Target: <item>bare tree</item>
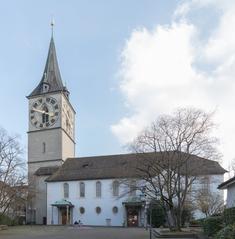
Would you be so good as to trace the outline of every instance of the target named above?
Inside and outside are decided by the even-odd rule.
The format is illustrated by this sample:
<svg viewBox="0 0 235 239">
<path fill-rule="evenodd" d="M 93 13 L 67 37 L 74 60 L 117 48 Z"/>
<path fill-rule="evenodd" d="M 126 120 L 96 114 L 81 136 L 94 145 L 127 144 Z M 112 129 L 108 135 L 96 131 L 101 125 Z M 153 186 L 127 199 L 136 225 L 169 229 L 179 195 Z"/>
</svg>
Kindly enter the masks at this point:
<svg viewBox="0 0 235 239">
<path fill-rule="evenodd" d="M 164 115 L 160 117 L 138 136 L 136 140 L 131 145 L 131 149 L 140 159 L 136 165 L 136 169 L 139 173 L 139 177 L 145 182 L 145 193 L 152 199 L 159 199 L 163 206 L 170 229 L 177 228 L 179 231 L 181 228 L 181 220 L 182 212 L 184 208 L 188 193 L 198 173 L 198 168 L 203 167 L 204 159 L 218 159 L 219 155 L 216 148 L 217 139 L 211 136 L 211 132 L 214 127 L 212 120 L 212 113 L 206 113 L 200 110 L 191 109 L 178 109 L 171 115 Z"/>
<path fill-rule="evenodd" d="M 203 188 L 199 190 L 198 190 L 195 198 L 196 206 L 206 217 L 217 214 L 222 213 L 224 208 L 224 203 L 223 199 L 220 194 L 214 192 L 214 193 L 207 189 Z"/>
<path fill-rule="evenodd" d="M 229 174 L 229 178 L 231 178 L 235 176 L 235 158 L 233 158 L 230 162 L 228 172 L 229 170 L 228 176 Z"/>
<path fill-rule="evenodd" d="M 10 136 L 4 129 L 0 128 L 0 213 L 5 213 L 8 211 L 15 199 L 19 194 L 19 187 L 15 187 L 25 183 L 25 163 L 23 159 L 22 160 L 22 155 L 23 151 L 20 145 L 18 136 Z"/>
</svg>

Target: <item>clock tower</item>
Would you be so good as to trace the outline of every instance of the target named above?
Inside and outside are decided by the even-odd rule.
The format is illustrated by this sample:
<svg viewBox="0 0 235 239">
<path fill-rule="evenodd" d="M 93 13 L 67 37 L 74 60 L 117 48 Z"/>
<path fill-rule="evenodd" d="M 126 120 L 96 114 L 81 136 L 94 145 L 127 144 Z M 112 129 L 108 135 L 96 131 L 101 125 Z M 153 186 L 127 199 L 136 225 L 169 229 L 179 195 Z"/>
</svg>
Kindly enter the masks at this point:
<svg viewBox="0 0 235 239">
<path fill-rule="evenodd" d="M 51 39 L 46 63 L 42 78 L 38 85 L 27 98 L 29 103 L 28 148 L 28 169 L 29 191 L 29 201 L 27 216 L 27 221 L 32 223 L 41 224 L 45 223 L 47 215 L 46 204 L 46 186 L 45 179 L 59 168 L 66 159 L 75 156 L 75 141 L 74 134 L 75 112 L 69 100 L 69 92 L 62 82 L 56 55 L 53 34 Z"/>
</svg>

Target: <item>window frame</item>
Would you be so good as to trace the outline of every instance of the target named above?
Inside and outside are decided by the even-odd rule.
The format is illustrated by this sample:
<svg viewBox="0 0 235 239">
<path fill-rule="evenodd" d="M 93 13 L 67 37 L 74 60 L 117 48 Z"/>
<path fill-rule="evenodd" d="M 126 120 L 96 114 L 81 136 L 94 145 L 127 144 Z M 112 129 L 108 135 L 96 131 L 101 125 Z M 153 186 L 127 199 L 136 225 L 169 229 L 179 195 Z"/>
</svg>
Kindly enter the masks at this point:
<svg viewBox="0 0 235 239">
<path fill-rule="evenodd" d="M 136 196 L 137 192 L 136 193 L 137 189 L 137 185 L 136 187 L 137 183 L 137 182 L 133 180 L 133 182 L 132 180 L 129 184 L 129 196 L 134 197 Z"/>
<path fill-rule="evenodd" d="M 112 184 L 112 193 L 114 197 L 118 197 L 119 195 L 120 184 L 118 180 L 114 180 Z"/>
<path fill-rule="evenodd" d="M 64 198 L 69 198 L 69 185 L 66 181 L 64 184 L 63 182 L 63 194 Z"/>
<path fill-rule="evenodd" d="M 96 181 L 96 196 L 97 198 L 101 198 L 102 196 L 102 183 L 100 181 Z"/>
<path fill-rule="evenodd" d="M 79 197 L 81 198 L 85 198 L 85 183 L 84 182 L 80 182 L 79 185 Z"/>
</svg>

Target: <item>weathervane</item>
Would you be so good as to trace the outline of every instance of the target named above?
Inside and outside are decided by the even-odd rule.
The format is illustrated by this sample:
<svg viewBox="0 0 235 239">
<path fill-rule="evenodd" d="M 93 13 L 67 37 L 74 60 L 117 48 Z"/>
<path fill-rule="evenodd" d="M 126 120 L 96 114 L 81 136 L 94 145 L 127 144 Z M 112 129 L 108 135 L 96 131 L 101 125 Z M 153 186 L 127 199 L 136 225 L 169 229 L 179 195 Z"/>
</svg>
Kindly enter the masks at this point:
<svg viewBox="0 0 235 239">
<path fill-rule="evenodd" d="M 54 19 L 52 17 L 51 24 L 51 32 L 53 38 L 54 27 L 55 23 L 54 24 Z"/>
</svg>

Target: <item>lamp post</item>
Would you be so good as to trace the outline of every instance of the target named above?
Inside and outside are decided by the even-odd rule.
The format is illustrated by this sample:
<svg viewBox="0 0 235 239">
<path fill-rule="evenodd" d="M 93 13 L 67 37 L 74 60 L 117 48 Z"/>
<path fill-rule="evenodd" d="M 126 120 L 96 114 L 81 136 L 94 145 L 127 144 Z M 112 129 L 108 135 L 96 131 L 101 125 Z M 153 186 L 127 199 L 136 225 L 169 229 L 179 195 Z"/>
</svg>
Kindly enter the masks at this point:
<svg viewBox="0 0 235 239">
<path fill-rule="evenodd" d="M 150 234 L 149 238 L 152 239 L 152 206 L 151 201 L 149 205 L 150 217 L 150 225 L 149 229 L 150 231 L 149 230 Z"/>
<path fill-rule="evenodd" d="M 147 217 L 148 213 L 147 213 L 149 209 L 149 239 L 152 239 L 152 205 L 150 200 L 146 199 L 145 203 L 146 207 L 146 231 L 147 229 Z"/>
<path fill-rule="evenodd" d="M 143 187 L 141 190 L 142 194 L 141 195 L 141 199 L 142 197 L 145 203 L 145 228 L 147 231 L 148 217 L 148 208 L 149 210 L 149 239 L 152 239 L 152 206 L 151 201 L 147 195 L 146 192 L 146 187 Z"/>
<path fill-rule="evenodd" d="M 144 196 L 144 202 L 145 202 L 144 206 L 145 222 L 145 228 L 147 231 L 148 227 L 148 209 L 149 211 L 149 238 L 152 239 L 152 210 L 151 201 L 147 195 L 145 193 L 145 188 L 143 188 L 141 196 L 142 199 Z"/>
</svg>

